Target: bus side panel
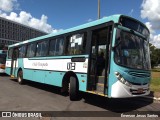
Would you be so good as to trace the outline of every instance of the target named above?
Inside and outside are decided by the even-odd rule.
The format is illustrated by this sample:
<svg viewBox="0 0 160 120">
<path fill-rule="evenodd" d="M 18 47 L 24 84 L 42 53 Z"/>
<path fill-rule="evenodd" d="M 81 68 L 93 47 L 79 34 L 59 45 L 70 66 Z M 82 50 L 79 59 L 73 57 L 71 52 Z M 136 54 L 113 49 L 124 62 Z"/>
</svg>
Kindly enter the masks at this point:
<svg viewBox="0 0 160 120">
<path fill-rule="evenodd" d="M 10 75 L 11 65 L 11 60 L 9 58 L 7 61 L 6 59 L 5 69 L 5 73 L 9 75 Z"/>
<path fill-rule="evenodd" d="M 10 75 L 10 73 L 11 67 L 6 67 L 5 69 L 5 73 L 9 75 Z"/>
<path fill-rule="evenodd" d="M 23 72 L 23 58 L 18 58 L 17 61 L 18 61 L 17 64 L 18 64 L 15 70 L 15 76 L 16 78 L 18 74 L 18 70 L 21 69 L 22 69 Z"/>
<path fill-rule="evenodd" d="M 62 80 L 65 73 L 66 72 L 61 72 L 49 71 L 45 71 L 45 83 L 51 85 L 57 86 L 61 87 L 62 85 Z"/>
<path fill-rule="evenodd" d="M 57 87 L 62 87 L 62 81 L 64 76 L 66 72 L 60 72 L 50 71 L 46 71 L 45 74 L 45 83 L 50 85 L 59 86 Z M 80 91 L 84 91 L 85 92 L 86 91 L 87 81 L 87 74 L 76 74 L 78 79 L 79 85 L 79 89 Z"/>
<path fill-rule="evenodd" d="M 79 90 L 82 91 L 86 92 L 87 88 L 87 74 L 76 74 L 79 82 Z"/>
<path fill-rule="evenodd" d="M 23 72 L 23 77 L 24 79 L 33 81 L 33 70 L 31 69 L 24 69 Z"/>
<path fill-rule="evenodd" d="M 43 70 L 32 70 L 32 80 L 36 82 L 44 83 L 45 77 L 45 71 Z"/>
<path fill-rule="evenodd" d="M 45 72 L 47 71 L 38 70 L 28 69 L 24 69 L 23 72 L 23 77 L 24 79 L 32 81 L 41 83 L 45 83 L 45 75 L 46 77 Z"/>
</svg>

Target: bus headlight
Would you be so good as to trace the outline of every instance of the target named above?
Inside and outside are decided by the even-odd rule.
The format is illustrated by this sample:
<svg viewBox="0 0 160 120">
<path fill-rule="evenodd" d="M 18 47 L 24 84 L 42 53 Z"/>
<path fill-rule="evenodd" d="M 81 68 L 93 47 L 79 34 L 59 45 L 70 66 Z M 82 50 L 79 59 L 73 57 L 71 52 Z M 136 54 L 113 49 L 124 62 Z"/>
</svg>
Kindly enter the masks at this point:
<svg viewBox="0 0 160 120">
<path fill-rule="evenodd" d="M 132 87 L 131 83 L 130 83 L 124 79 L 120 73 L 119 72 L 115 72 L 115 74 L 118 80 L 122 83 L 128 86 L 128 87 Z"/>
</svg>

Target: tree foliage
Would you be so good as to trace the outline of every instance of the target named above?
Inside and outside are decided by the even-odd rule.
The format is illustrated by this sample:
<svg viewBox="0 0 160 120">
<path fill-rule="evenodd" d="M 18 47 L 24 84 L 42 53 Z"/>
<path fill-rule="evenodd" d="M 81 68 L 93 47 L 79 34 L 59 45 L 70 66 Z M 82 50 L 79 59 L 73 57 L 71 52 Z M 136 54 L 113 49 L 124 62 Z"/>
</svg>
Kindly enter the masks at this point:
<svg viewBox="0 0 160 120">
<path fill-rule="evenodd" d="M 159 64 L 160 64 L 160 49 L 156 48 L 154 45 L 150 44 L 150 50 L 151 56 L 150 54 L 151 60 L 151 67 L 153 68 Z"/>
</svg>

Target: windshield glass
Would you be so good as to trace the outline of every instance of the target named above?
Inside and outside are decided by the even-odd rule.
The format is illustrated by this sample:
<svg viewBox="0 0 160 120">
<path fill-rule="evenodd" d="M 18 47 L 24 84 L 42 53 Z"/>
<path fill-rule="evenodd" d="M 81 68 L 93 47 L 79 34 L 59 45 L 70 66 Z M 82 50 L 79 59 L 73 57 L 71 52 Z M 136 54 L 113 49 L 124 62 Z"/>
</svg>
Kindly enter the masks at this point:
<svg viewBox="0 0 160 120">
<path fill-rule="evenodd" d="M 5 64 L 6 60 L 6 54 L 0 54 L 0 64 Z"/>
<path fill-rule="evenodd" d="M 136 31 L 142 34 L 147 37 L 149 37 L 150 34 L 147 28 L 141 23 L 137 21 L 127 17 L 122 16 L 120 19 L 120 21 L 121 25 L 128 28 Z"/>
<path fill-rule="evenodd" d="M 115 45 L 119 44 L 118 45 L 115 49 L 115 61 L 117 64 L 131 68 L 139 69 L 150 70 L 150 60 L 149 47 L 149 43 L 147 41 L 140 37 L 131 33 L 127 32 L 117 29 L 116 43 L 115 44 Z"/>
</svg>

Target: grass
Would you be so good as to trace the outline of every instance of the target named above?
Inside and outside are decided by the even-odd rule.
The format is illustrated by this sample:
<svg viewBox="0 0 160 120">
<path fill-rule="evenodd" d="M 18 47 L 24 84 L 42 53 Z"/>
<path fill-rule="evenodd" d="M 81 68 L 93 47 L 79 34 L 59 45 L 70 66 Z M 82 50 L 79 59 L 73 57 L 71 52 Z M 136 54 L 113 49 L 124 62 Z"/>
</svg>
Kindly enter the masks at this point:
<svg viewBox="0 0 160 120">
<path fill-rule="evenodd" d="M 152 78 L 150 88 L 151 86 L 151 91 L 158 92 L 160 92 L 160 77 L 159 79 L 157 78 L 158 79 Z"/>
<path fill-rule="evenodd" d="M 158 92 L 160 93 L 160 69 L 153 69 L 152 72 L 152 76 L 150 88 L 151 88 L 151 91 Z"/>
<path fill-rule="evenodd" d="M 152 68 L 152 72 L 160 72 L 160 68 L 154 68 L 153 70 Z"/>
</svg>

